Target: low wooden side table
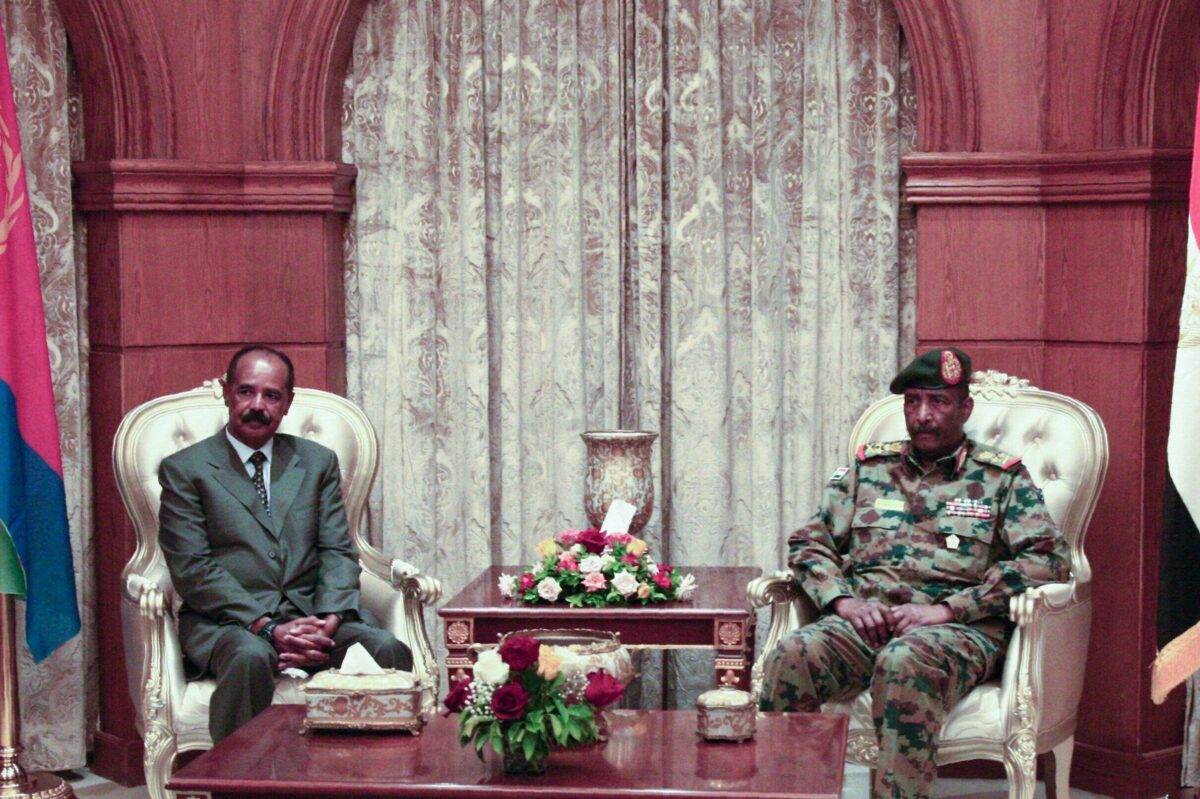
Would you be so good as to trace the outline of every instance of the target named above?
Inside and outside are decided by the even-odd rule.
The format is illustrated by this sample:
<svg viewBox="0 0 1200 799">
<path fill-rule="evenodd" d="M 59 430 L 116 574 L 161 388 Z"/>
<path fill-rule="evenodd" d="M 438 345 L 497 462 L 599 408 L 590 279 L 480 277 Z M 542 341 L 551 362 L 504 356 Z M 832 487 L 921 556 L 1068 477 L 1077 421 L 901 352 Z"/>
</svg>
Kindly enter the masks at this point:
<svg viewBox="0 0 1200 799">
<path fill-rule="evenodd" d="M 621 641 L 627 648 L 656 650 L 710 648 L 715 650 L 714 668 L 718 684 L 748 688 L 754 651 L 755 618 L 745 595 L 748 583 L 760 575 L 760 569 L 749 567 L 677 567 L 681 573 L 695 575 L 698 590 L 690 600 L 605 608 L 573 608 L 562 605 L 529 605 L 502 598 L 497 584 L 501 574 L 520 574 L 524 569 L 514 566 L 494 566 L 483 571 L 437 612 L 444 622 L 444 636 L 448 654 L 446 666 L 451 684 L 470 677 L 473 668 L 470 653 L 475 644 L 495 644 L 499 635 L 523 629 L 562 629 L 585 628 L 619 633 Z"/>
</svg>

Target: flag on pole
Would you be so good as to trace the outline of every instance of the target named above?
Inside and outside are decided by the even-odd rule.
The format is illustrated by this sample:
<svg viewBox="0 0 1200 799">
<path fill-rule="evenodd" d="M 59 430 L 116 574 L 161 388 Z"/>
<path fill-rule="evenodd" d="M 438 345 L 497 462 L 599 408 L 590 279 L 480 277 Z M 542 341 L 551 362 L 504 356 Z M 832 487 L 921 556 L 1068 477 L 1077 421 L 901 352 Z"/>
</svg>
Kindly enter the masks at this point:
<svg viewBox="0 0 1200 799">
<path fill-rule="evenodd" d="M 1192 520 L 1200 526 L 1200 248 L 1197 243 L 1200 226 L 1200 126 L 1196 128 L 1194 142 L 1187 231 L 1186 273 L 1174 378 L 1167 452 L 1170 476 Z M 1169 691 L 1200 669 L 1200 623 L 1166 644 L 1156 659 L 1151 678 L 1151 698 L 1157 703 L 1164 701 Z"/>
<path fill-rule="evenodd" d="M 35 244 L 5 39 L 0 28 L 0 593 L 26 598 L 26 641 L 35 660 L 41 661 L 80 630 L 68 526 L 62 466 Z"/>
</svg>

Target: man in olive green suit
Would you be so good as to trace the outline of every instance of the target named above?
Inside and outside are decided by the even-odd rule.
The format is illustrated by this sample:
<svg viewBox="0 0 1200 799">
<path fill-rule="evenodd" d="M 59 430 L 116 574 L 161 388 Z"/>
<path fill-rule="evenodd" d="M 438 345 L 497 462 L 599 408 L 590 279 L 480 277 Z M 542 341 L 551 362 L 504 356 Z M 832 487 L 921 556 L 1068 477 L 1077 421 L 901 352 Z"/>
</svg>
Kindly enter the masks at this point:
<svg viewBox="0 0 1200 799">
<path fill-rule="evenodd" d="M 381 666 L 411 669 L 411 652 L 391 634 L 367 623 L 359 608 L 359 564 L 348 534 L 336 455 L 321 444 L 275 432 L 293 399 L 294 369 L 287 355 L 268 347 L 251 344 L 234 355 L 222 383 L 230 420 L 224 430 L 163 460 L 161 467 L 160 542 L 175 588 L 184 603 L 179 614 L 179 633 L 190 677 L 212 673 L 218 682 L 211 701 L 209 727 L 215 744 L 271 704 L 276 669 L 294 667 L 312 670 L 339 664 L 349 645 L 361 642 Z"/>
</svg>

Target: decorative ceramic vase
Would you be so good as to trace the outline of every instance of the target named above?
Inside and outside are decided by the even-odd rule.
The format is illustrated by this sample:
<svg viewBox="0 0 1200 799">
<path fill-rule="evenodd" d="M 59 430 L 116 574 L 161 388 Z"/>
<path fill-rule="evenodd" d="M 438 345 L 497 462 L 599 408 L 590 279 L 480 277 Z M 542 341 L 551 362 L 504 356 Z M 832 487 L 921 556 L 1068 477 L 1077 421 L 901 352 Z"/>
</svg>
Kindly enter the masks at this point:
<svg viewBox="0 0 1200 799">
<path fill-rule="evenodd" d="M 658 434 L 654 432 L 616 430 L 612 431 L 591 431 L 580 434 L 587 448 L 587 457 L 584 481 L 584 508 L 589 522 L 593 528 L 599 529 L 613 499 L 621 499 L 637 507 L 628 531 L 632 535 L 637 535 L 649 520 L 653 508 L 654 490 L 651 462 L 652 446 Z"/>
<path fill-rule="evenodd" d="M 602 669 L 626 686 L 636 677 L 629 651 L 621 644 L 618 634 L 604 631 L 585 629 L 530 629 L 515 631 L 501 636 L 500 643 L 509 637 L 530 637 L 542 644 L 548 645 L 570 653 L 563 656 L 560 671 L 564 678 L 564 692 L 573 700 L 582 699 L 588 673 Z"/>
<path fill-rule="evenodd" d="M 520 775 L 537 775 L 546 772 L 546 759 L 545 755 L 535 757 L 531 759 L 527 759 L 521 746 L 505 743 L 503 757 L 503 770 L 505 774 Z"/>
</svg>

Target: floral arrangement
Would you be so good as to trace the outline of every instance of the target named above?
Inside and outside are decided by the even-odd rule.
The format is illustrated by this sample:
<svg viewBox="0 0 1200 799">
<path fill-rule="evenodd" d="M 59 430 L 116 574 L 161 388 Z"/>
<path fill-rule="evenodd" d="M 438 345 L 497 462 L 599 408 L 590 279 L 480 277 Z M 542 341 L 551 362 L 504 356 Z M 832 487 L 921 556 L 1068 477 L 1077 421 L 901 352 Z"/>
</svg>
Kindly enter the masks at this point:
<svg viewBox="0 0 1200 799">
<path fill-rule="evenodd" d="M 625 685 L 604 670 L 590 672 L 585 677 L 569 668 L 568 660 L 575 656 L 567 649 L 541 644 L 533 638 L 517 636 L 505 639 L 499 648 L 482 651 L 476 660 L 473 679 L 456 682 L 443 702 L 447 709 L 460 714 L 459 735 L 461 745 L 472 743 L 480 759 L 488 745 L 505 757 L 505 770 L 519 772 L 541 772 L 552 743 L 561 747 L 592 743 L 597 739 L 599 709 L 617 701 Z"/>
<path fill-rule="evenodd" d="M 562 532 L 537 544 L 537 553 L 541 560 L 521 575 L 503 575 L 498 579 L 501 596 L 531 604 L 563 602 L 572 607 L 597 607 L 634 603 L 647 604 L 675 599 L 687 600 L 695 593 L 696 583 L 693 575 L 681 575 L 671 566 L 655 563 L 648 553 L 647 543 L 626 533 L 608 533 L 593 529 Z"/>
</svg>

